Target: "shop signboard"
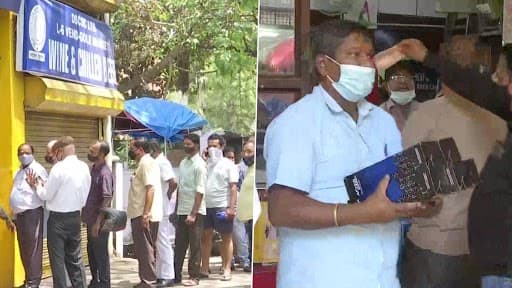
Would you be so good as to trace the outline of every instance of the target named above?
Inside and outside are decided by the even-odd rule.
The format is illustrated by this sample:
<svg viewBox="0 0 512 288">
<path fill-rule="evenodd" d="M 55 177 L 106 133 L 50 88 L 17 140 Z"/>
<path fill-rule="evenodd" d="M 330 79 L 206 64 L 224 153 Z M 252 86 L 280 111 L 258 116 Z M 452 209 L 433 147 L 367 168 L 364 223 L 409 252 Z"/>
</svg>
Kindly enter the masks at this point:
<svg viewBox="0 0 512 288">
<path fill-rule="evenodd" d="M 56 78 L 68 81 L 109 88 L 117 88 L 115 67 L 114 46 L 111 28 L 107 24 L 64 4 L 51 0 L 25 0 L 22 5 L 18 19 L 17 54 L 16 70 L 35 75 Z"/>
<path fill-rule="evenodd" d="M 21 0 L 1 0 L 0 3 L 0 9 L 3 9 L 11 11 L 15 13 L 18 13 L 20 8 Z"/>
</svg>

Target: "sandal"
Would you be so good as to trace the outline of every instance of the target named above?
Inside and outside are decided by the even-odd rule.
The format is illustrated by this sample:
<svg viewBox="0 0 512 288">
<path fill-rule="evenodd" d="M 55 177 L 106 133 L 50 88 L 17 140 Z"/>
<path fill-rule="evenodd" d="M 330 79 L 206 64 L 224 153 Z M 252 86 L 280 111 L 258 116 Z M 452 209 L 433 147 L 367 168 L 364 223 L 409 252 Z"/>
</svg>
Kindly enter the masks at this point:
<svg viewBox="0 0 512 288">
<path fill-rule="evenodd" d="M 222 281 L 229 281 L 233 278 L 232 277 L 231 275 L 221 275 L 223 276 L 219 279 Z"/>
<path fill-rule="evenodd" d="M 189 280 L 185 280 L 182 282 L 183 286 L 189 287 L 194 286 L 198 286 L 199 284 L 199 280 L 195 279 L 187 279 Z"/>
</svg>

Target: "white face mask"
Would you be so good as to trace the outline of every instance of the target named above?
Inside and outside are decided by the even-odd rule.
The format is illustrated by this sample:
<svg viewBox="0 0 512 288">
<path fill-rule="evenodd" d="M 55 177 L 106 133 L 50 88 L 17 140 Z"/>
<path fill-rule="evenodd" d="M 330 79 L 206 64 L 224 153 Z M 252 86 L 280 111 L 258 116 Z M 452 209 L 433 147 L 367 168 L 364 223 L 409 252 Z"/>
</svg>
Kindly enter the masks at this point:
<svg viewBox="0 0 512 288">
<path fill-rule="evenodd" d="M 223 156 L 222 150 L 214 147 L 210 147 L 209 149 L 208 147 L 208 154 L 209 158 L 208 159 L 208 163 L 212 164 L 216 164 Z"/>
<path fill-rule="evenodd" d="M 391 91 L 390 98 L 391 99 L 396 103 L 400 105 L 405 105 L 409 103 L 416 97 L 415 90 L 411 90 L 407 91 Z"/>
<path fill-rule="evenodd" d="M 22 165 L 25 166 L 29 165 L 34 159 L 33 155 L 29 154 L 23 154 L 18 157 L 19 160 Z"/>
<path fill-rule="evenodd" d="M 334 81 L 328 74 L 327 76 L 332 82 L 333 87 L 342 97 L 348 101 L 357 103 L 369 95 L 373 89 L 375 78 L 375 74 L 376 72 L 374 68 L 355 65 L 340 64 L 335 60 L 328 56 L 326 57 L 340 66 L 340 77 L 338 81 Z"/>
</svg>

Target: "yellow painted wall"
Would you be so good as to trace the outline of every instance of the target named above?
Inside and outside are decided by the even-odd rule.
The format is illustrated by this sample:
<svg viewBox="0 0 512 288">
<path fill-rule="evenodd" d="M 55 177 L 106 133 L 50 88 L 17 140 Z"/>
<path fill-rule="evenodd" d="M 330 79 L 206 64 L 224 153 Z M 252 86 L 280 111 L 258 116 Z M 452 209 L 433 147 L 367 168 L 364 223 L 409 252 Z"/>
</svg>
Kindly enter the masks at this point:
<svg viewBox="0 0 512 288">
<path fill-rule="evenodd" d="M 9 202 L 9 198 L 13 176 L 18 167 L 19 163 L 17 159 L 17 146 L 24 141 L 25 133 L 25 126 L 23 99 L 24 97 L 24 85 L 23 74 L 15 71 L 15 42 L 14 35 L 16 20 L 15 15 L 5 10 L 0 9 L 0 129 L 2 137 L 2 141 L 0 141 L 0 166 L 0 205 L 10 213 Z M 10 287 L 22 285 L 24 278 L 24 272 L 19 255 L 18 246 L 14 234 L 8 230 L 3 222 L 0 222 L 0 287 Z"/>
</svg>

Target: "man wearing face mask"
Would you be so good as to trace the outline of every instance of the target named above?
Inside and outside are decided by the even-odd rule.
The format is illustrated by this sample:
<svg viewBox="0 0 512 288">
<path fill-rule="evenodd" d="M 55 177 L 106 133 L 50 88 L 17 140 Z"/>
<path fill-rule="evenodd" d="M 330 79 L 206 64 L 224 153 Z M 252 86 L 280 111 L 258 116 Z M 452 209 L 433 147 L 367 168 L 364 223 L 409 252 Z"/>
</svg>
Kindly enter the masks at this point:
<svg viewBox="0 0 512 288">
<path fill-rule="evenodd" d="M 380 107 L 392 115 L 396 122 L 398 129 L 402 131 L 406 120 L 411 111 L 416 110 L 419 103 L 413 99 L 415 99 L 415 89 L 414 74 L 412 69 L 406 62 L 402 61 L 385 70 L 385 78 L 384 87 L 389 96 L 389 100 L 382 104 Z"/>
<path fill-rule="evenodd" d="M 82 211 L 82 220 L 87 226 L 87 248 L 90 268 L 92 279 L 89 288 L 110 288 L 110 263 L 108 249 L 108 243 L 109 231 L 100 232 L 101 223 L 104 218 L 103 214 L 100 209 L 110 207 L 114 191 L 114 182 L 112 172 L 106 162 L 106 158 L 110 151 L 109 145 L 103 141 L 99 141 L 89 146 L 88 159 L 93 165 L 91 172 L 91 185 L 86 204 Z"/>
<path fill-rule="evenodd" d="M 21 165 L 14 178 L 10 199 L 10 205 L 15 217 L 15 221 L 18 234 L 18 241 L 21 257 L 25 272 L 25 287 L 38 287 L 40 283 L 42 275 L 42 260 L 43 226 L 43 202 L 33 189 L 28 180 L 29 173 L 39 178 L 43 183 L 47 181 L 48 175 L 44 167 L 35 160 L 33 155 L 34 151 L 32 145 L 24 143 L 18 147 L 18 158 Z"/>
<path fill-rule="evenodd" d="M 402 150 L 400 133 L 392 117 L 380 108 L 363 100 L 372 90 L 376 72 L 373 60 L 374 48 L 371 38 L 365 28 L 355 23 L 333 20 L 324 22 L 314 29 L 312 38 L 314 61 L 320 82 L 312 92 L 290 106 L 271 123 L 267 129 L 264 149 L 269 197 L 269 219 L 279 229 L 280 253 L 277 281 L 277 288 L 357 287 L 368 288 L 380 287 L 393 288 L 400 287 L 396 270 L 400 226 L 398 217 L 411 217 L 430 208 L 422 203 L 392 203 L 385 194 L 390 176 L 384 177 L 373 194 L 362 203 L 347 204 L 349 198 L 344 183 L 344 177 Z"/>
<path fill-rule="evenodd" d="M 234 163 L 223 156 L 223 150 L 225 143 L 224 138 L 217 134 L 213 134 L 208 139 L 208 157 L 207 161 L 208 173 L 206 187 L 205 200 L 207 213 L 204 222 L 204 229 L 201 242 L 202 252 L 201 272 L 203 277 L 208 277 L 209 261 L 211 253 L 213 234 L 214 229 L 221 234 L 222 240 L 221 250 L 223 274 L 221 280 L 227 281 L 231 280 L 231 261 L 233 254 L 232 231 L 233 233 L 233 220 L 235 216 L 236 210 L 238 174 L 238 170 Z M 223 212 L 224 217 L 219 216 Z"/>
<path fill-rule="evenodd" d="M 243 179 L 240 186 L 239 203 L 239 210 L 237 214 L 236 221 L 245 223 L 245 230 L 247 234 L 249 251 L 248 256 L 252 255 L 252 242 L 253 220 L 253 206 L 255 202 L 253 197 L 259 197 L 256 195 L 254 186 L 255 180 L 255 167 L 254 163 L 255 155 L 255 151 L 254 140 L 250 139 L 244 144 L 242 154 L 243 152 L 243 163 L 246 167 L 244 174 L 242 175 Z M 244 271 L 249 272 L 251 271 L 251 264 L 249 260 L 248 265 L 244 265 Z"/>
<path fill-rule="evenodd" d="M 175 276 L 174 267 L 174 254 L 173 245 L 175 241 L 175 227 L 170 223 L 169 218 L 170 214 L 175 210 L 176 200 L 176 193 L 174 193 L 177 187 L 176 177 L 171 163 L 161 150 L 159 141 L 154 140 L 150 142 L 151 155 L 159 165 L 162 191 L 163 217 L 159 225 L 157 240 L 156 271 L 157 277 L 157 287 L 171 287 Z"/>
<path fill-rule="evenodd" d="M 144 140 L 132 140 L 130 144 L 129 157 L 137 162 L 137 167 L 131 182 L 129 193 L 127 214 L 131 222 L 132 232 L 138 264 L 140 283 L 134 287 L 140 288 L 151 287 L 151 283 L 157 280 L 155 262 L 155 252 L 159 223 L 163 217 L 163 211 L 162 196 L 160 177 L 160 170 L 158 164 L 150 155 L 150 151 L 149 143 Z"/>
<path fill-rule="evenodd" d="M 187 249 L 189 249 L 188 268 L 190 279 L 182 282 L 184 286 L 195 286 L 199 285 L 200 276 L 201 254 L 201 237 L 203 226 L 203 218 L 206 213 L 206 208 L 204 199 L 207 171 L 206 164 L 199 153 L 200 140 L 198 135 L 194 134 L 189 134 L 184 137 L 183 145 L 186 156 L 180 163 L 179 168 L 179 178 L 176 211 L 173 217 L 176 227 L 176 241 L 174 266 L 175 270 L 175 283 L 181 283 L 182 277 L 182 269 Z"/>
<path fill-rule="evenodd" d="M 56 140 L 52 140 L 48 142 L 47 147 L 47 151 L 45 157 L 45 161 L 49 164 L 54 165 L 57 161 L 54 149 L 53 148 L 54 144 L 58 141 Z"/>
<path fill-rule="evenodd" d="M 51 170 L 46 184 L 33 174 L 29 175 L 29 182 L 36 187 L 37 194 L 41 199 L 46 201 L 46 207 L 49 211 L 47 226 L 48 249 L 53 278 L 54 287 L 66 287 L 66 273 L 73 287 L 86 287 L 86 278 L 84 266 L 82 259 L 81 242 L 81 211 L 87 200 L 91 182 L 90 170 L 87 164 L 77 158 L 75 150 L 74 139 L 69 136 L 64 136 L 52 146 L 58 161 Z"/>
</svg>

